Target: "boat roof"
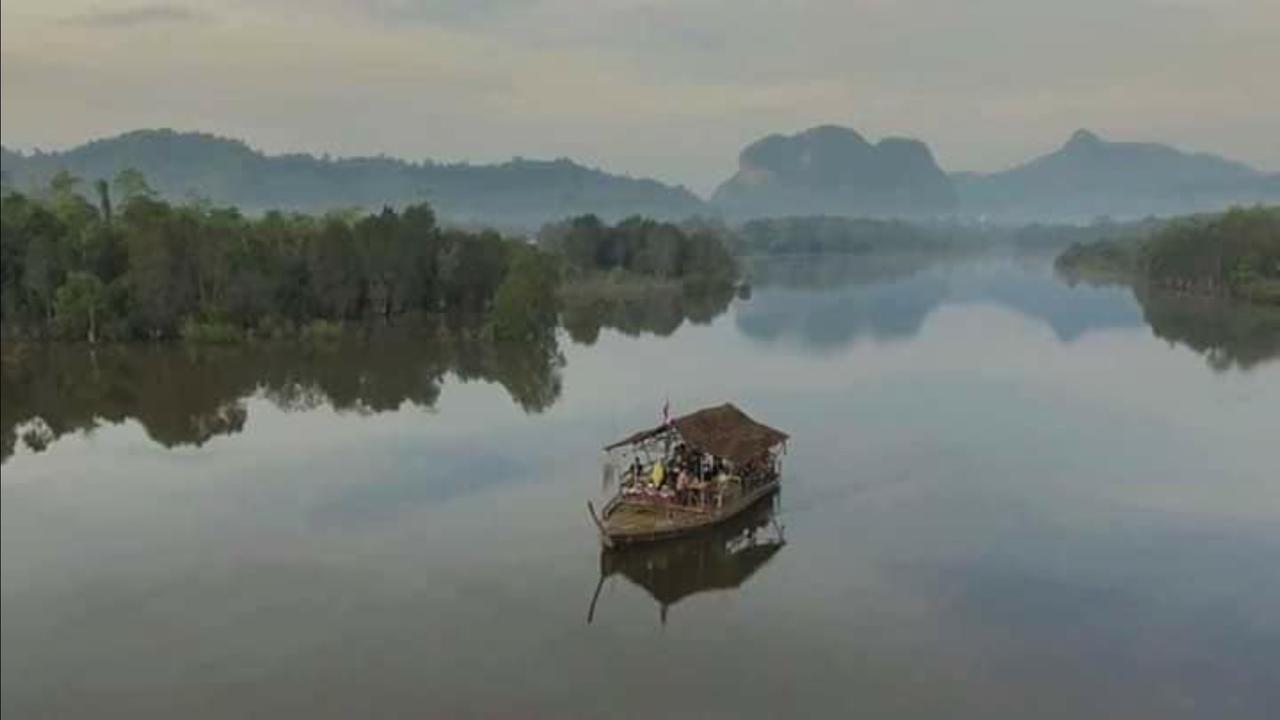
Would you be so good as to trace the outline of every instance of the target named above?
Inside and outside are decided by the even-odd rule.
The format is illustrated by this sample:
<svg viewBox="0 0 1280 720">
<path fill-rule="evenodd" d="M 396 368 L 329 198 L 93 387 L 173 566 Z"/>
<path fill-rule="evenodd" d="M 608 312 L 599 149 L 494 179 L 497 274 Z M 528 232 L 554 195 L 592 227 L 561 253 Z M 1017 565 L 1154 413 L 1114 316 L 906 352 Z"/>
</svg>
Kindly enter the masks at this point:
<svg viewBox="0 0 1280 720">
<path fill-rule="evenodd" d="M 705 408 L 671 420 L 670 425 L 662 425 L 638 432 L 605 447 L 605 451 L 638 443 L 663 433 L 673 426 L 683 440 L 694 448 L 737 464 L 745 463 L 788 439 L 788 434 L 755 421 L 730 402 L 721 405 Z"/>
</svg>

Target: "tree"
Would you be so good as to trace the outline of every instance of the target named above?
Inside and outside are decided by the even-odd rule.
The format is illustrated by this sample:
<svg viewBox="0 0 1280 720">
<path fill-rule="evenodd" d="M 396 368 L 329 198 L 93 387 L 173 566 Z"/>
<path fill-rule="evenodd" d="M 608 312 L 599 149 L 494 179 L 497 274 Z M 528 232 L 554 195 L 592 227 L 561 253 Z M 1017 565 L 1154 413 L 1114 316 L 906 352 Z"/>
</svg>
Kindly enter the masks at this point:
<svg viewBox="0 0 1280 720">
<path fill-rule="evenodd" d="M 692 279 L 719 282 L 736 278 L 737 266 L 726 244 L 724 230 L 704 222 L 687 229 L 670 223 L 661 223 L 648 218 L 633 215 L 611 228 L 592 215 L 585 215 L 563 223 L 545 226 L 539 235 L 538 245 L 548 252 L 559 255 L 574 273 L 625 271 L 637 275 L 667 279 Z"/>
<path fill-rule="evenodd" d="M 436 307 L 439 290 L 437 282 L 440 242 L 435 214 L 428 204 L 420 203 L 406 207 L 400 217 L 400 235 L 398 253 L 401 259 L 403 294 L 405 302 L 411 302 L 422 308 L 430 310 Z"/>
<path fill-rule="evenodd" d="M 404 272 L 401 266 L 400 247 L 399 218 L 392 208 L 385 206 L 380 214 L 367 216 L 355 225 L 355 235 L 362 252 L 365 275 L 369 283 L 369 298 L 373 307 L 385 320 L 389 320 L 398 300 L 397 292 Z"/>
<path fill-rule="evenodd" d="M 135 197 L 126 205 L 122 218 L 125 228 L 128 263 L 126 278 L 133 300 L 134 322 L 148 337 L 157 338 L 172 335 L 180 319 L 190 307 L 188 292 L 190 286 L 183 272 L 184 267 L 175 236 L 173 210 L 167 203 L 143 197 Z"/>
<path fill-rule="evenodd" d="M 135 168 L 131 167 L 119 171 L 112 182 L 117 195 L 126 203 L 130 202 L 136 199 L 155 199 L 156 193 L 148 184 L 142 172 Z"/>
<path fill-rule="evenodd" d="M 75 337 L 83 335 L 89 343 L 96 343 L 98 337 L 97 328 L 99 314 L 105 299 L 104 285 L 96 275 L 82 271 L 77 271 L 69 274 L 66 281 L 57 289 L 55 303 L 56 322 L 62 334 L 67 337 Z"/>
<path fill-rule="evenodd" d="M 22 194 L 7 192 L 0 196 L 0 318 L 7 327 L 10 323 L 23 321 L 21 316 L 27 308 L 23 280 L 28 241 L 27 224 L 33 204 Z"/>
<path fill-rule="evenodd" d="M 46 328 L 53 318 L 53 296 L 65 277 L 66 271 L 64 240 L 66 228 L 55 215 L 42 207 L 36 206 L 28 217 L 24 232 L 27 241 L 23 261 L 22 285 L 30 305 L 37 310 Z"/>
<path fill-rule="evenodd" d="M 443 246 L 440 262 L 440 277 L 446 306 L 455 312 L 470 313 L 483 313 L 491 308 L 495 293 L 504 278 L 507 266 L 507 242 L 497 233 L 486 231 L 475 235 L 457 231 L 447 231 L 442 237 Z"/>
<path fill-rule="evenodd" d="M 493 312 L 494 335 L 498 340 L 515 341 L 530 341 L 544 339 L 553 331 L 557 317 L 556 289 L 558 282 L 557 266 L 553 258 L 530 247 L 517 245 L 512 251 L 512 260 L 505 277 L 495 294 Z"/>
<path fill-rule="evenodd" d="M 307 245 L 306 262 L 313 298 L 312 303 L 318 312 L 327 317 L 337 319 L 355 316 L 359 311 L 359 306 L 364 286 L 364 276 L 361 270 L 361 259 L 350 224 L 342 218 L 331 216 L 324 220 L 319 231 Z"/>
<path fill-rule="evenodd" d="M 80 236 L 90 224 L 98 219 L 97 210 L 78 191 L 82 180 L 65 170 L 60 170 L 50 181 L 50 190 L 53 200 L 53 210 L 66 226 L 71 236 Z"/>
<path fill-rule="evenodd" d="M 246 229 L 244 220 L 236 209 L 223 208 L 198 211 L 191 216 L 192 230 L 192 261 L 197 295 L 200 312 L 207 317 L 219 315 L 225 310 L 225 293 L 233 271 L 232 256 L 241 242 Z"/>
</svg>

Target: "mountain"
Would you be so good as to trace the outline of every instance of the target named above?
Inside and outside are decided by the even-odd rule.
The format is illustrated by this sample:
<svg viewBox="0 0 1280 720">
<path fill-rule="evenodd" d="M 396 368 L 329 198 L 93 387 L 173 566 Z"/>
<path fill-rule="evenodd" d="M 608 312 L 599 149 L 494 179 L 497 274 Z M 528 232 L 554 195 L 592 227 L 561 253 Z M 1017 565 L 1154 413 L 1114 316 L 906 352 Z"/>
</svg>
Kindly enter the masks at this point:
<svg viewBox="0 0 1280 720">
<path fill-rule="evenodd" d="M 62 152 L 23 154 L 0 148 L 4 181 L 21 190 L 39 187 L 61 168 L 86 179 L 111 178 L 122 168 L 137 167 L 164 196 L 180 200 L 194 194 L 253 212 L 274 209 L 306 211 L 402 204 L 427 199 L 447 222 L 527 229 L 572 215 L 594 213 L 611 222 L 633 214 L 676 220 L 714 210 L 734 221 L 787 216 L 829 216 L 920 219 L 959 215 L 1006 223 L 1042 221 L 1079 222 L 1107 216 L 1117 220 L 1216 211 L 1233 204 L 1280 203 L 1280 174 L 1266 174 L 1239 162 L 1153 143 L 1112 142 L 1086 130 L 1077 131 L 1060 149 L 1001 173 L 945 173 L 938 167 L 928 146 L 917 140 L 888 137 L 873 144 L 849 128 L 825 125 L 791 135 L 772 134 L 747 146 L 739 155 L 739 170 L 716 190 L 709 206 L 686 188 L 607 173 L 563 159 L 544 161 L 518 159 L 493 165 L 417 163 L 382 156 L 338 159 L 301 154 L 266 155 L 239 141 L 201 133 L 143 130 L 95 141 Z"/>
<path fill-rule="evenodd" d="M 634 213 L 665 219 L 680 219 L 706 211 L 703 202 L 688 190 L 653 181 L 610 174 L 565 160 L 541 161 L 519 159 L 492 165 L 413 163 L 386 157 L 333 159 L 302 154 L 266 155 L 239 141 L 206 134 L 156 130 L 141 130 L 88 143 L 62 152 L 21 154 L 5 149 L 2 154 L 5 180 L 20 189 L 41 186 L 61 168 L 87 179 L 110 178 L 124 168 L 137 167 L 160 193 L 176 200 L 195 194 L 220 204 L 232 204 L 251 212 L 272 209 L 307 211 L 402 204 L 427 199 L 447 222 L 529 227 L 571 215 L 594 213 L 612 221 Z"/>
<path fill-rule="evenodd" d="M 958 173 L 951 176 L 959 193 L 962 213 L 1008 221 L 1043 220 L 1081 221 L 1103 216 L 1130 218 L 1152 215 L 1163 216 L 1215 210 L 1234 204 L 1247 204 L 1280 200 L 1280 174 L 1268 175 L 1241 163 L 1202 153 L 1187 153 L 1163 144 L 1108 141 L 1089 131 L 1080 129 L 1058 150 L 1003 172 L 990 174 Z"/>
<path fill-rule="evenodd" d="M 775 216 L 824 215 L 882 217 L 927 217 L 952 212 L 956 203 L 956 194 L 948 176 L 938 167 L 929 148 L 917 139 L 887 138 L 872 144 L 850 128 L 829 125 L 816 127 L 791 136 L 773 134 L 751 144 L 740 153 L 738 172 L 717 188 L 712 199 L 713 205 L 730 217 L 740 219 Z"/>
</svg>

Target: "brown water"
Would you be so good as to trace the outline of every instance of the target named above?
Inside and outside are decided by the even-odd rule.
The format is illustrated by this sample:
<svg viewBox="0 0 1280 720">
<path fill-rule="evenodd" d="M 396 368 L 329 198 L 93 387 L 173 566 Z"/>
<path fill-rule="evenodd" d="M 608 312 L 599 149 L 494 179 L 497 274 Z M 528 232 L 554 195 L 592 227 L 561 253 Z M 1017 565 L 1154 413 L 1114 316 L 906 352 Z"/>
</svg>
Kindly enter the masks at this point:
<svg viewBox="0 0 1280 720">
<path fill-rule="evenodd" d="M 1264 718 L 1280 707 L 1280 331 L 1275 315 L 1191 299 L 1137 299 L 1126 289 L 1065 286 L 1041 264 L 994 259 L 943 265 L 828 260 L 760 268 L 750 298 L 616 303 L 575 309 L 557 349 L 427 341 L 407 331 L 317 348 L 60 348 L 31 352 L 3 369 L 2 714 L 17 717 L 724 716 Z M 728 399 L 792 436 L 779 500 L 715 534 L 623 557 L 602 557 L 584 503 L 603 492 L 599 447 L 630 430 L 654 423 L 666 396 L 677 413 Z"/>
</svg>

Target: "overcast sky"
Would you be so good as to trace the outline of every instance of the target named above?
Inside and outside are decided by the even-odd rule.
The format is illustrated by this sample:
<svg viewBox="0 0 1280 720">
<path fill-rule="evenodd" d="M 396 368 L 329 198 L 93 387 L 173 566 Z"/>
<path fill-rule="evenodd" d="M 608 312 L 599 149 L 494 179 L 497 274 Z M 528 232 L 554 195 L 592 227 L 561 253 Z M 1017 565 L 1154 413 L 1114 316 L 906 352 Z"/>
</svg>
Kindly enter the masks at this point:
<svg viewBox="0 0 1280 720">
<path fill-rule="evenodd" d="M 1155 140 L 1226 155 L 1272 171 L 1280 168 L 1280 0 L 804 0 L 797 2 L 742 0 L 225 0 L 203 3 L 58 0 L 3 0 L 0 10 L 0 109 L 6 146 L 55 149 L 142 126 L 198 129 L 238 137 L 268 152 L 301 151 L 478 161 L 566 156 L 616 172 L 655 177 L 706 193 L 734 170 L 740 147 L 764 134 L 828 123 L 850 125 L 872 140 L 891 134 L 926 139 L 946 170 L 996 170 L 1055 148 L 1076 128 L 1088 127 L 1109 138 Z"/>
</svg>

